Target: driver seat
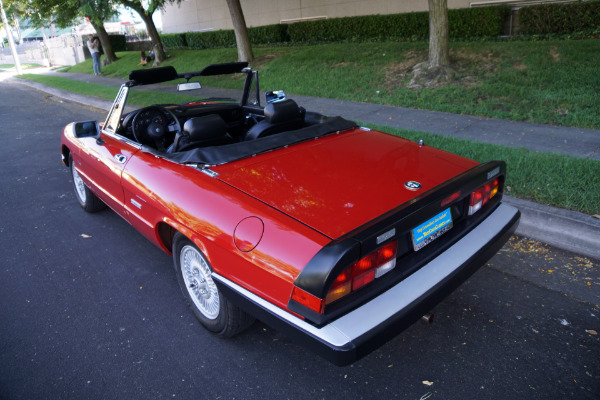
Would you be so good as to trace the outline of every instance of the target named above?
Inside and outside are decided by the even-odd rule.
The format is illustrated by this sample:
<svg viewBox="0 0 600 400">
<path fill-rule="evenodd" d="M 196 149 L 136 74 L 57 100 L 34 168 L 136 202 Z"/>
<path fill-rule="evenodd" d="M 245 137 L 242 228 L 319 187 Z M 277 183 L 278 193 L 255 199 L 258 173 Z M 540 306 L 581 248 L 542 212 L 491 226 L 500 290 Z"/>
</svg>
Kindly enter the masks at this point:
<svg viewBox="0 0 600 400">
<path fill-rule="evenodd" d="M 206 147 L 234 143 L 233 138 L 227 132 L 227 126 L 224 120 L 217 114 L 211 114 L 204 116 L 191 118 L 184 123 L 183 132 L 178 132 L 175 137 L 173 144 L 167 149 L 167 153 L 171 153 L 183 151 L 198 147 Z"/>
</svg>

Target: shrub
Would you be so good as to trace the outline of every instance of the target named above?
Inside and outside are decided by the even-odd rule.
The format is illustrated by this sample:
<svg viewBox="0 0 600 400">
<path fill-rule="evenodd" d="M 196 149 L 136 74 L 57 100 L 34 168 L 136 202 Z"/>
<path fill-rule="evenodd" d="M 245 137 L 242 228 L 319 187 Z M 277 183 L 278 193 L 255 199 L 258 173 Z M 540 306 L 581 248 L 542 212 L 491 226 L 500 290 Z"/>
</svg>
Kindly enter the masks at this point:
<svg viewBox="0 0 600 400">
<path fill-rule="evenodd" d="M 219 31 L 195 32 L 189 32 L 184 35 L 189 49 L 200 49 L 223 48 L 236 47 L 235 35 L 233 30 L 217 30 Z"/>
<path fill-rule="evenodd" d="M 359 16 L 300 22 L 289 24 L 277 24 L 248 28 L 250 40 L 253 45 L 270 45 L 284 43 L 304 43 L 381 40 L 427 40 L 429 29 L 429 19 L 428 12 L 415 12 L 402 14 Z M 468 9 L 454 9 L 448 11 L 450 38 L 473 38 L 498 36 L 502 34 L 503 24 L 510 12 L 508 7 L 483 7 Z M 234 30 L 221 30 L 215 31 L 161 35 L 166 48 L 179 48 L 202 49 L 232 47 L 236 46 Z"/>
<path fill-rule="evenodd" d="M 591 1 L 587 2 L 583 2 L 564 4 L 549 4 L 525 7 L 519 10 L 519 15 L 520 33 L 527 34 L 568 34 L 577 32 L 593 30 L 600 27 L 600 1 Z"/>
<path fill-rule="evenodd" d="M 402 14 L 357 16 L 302 22 L 289 25 L 288 31 L 291 42 L 299 43 L 316 42 L 362 41 L 369 40 L 395 39 L 408 40 L 422 40 L 428 38 L 429 28 L 429 19 L 428 12 L 414 12 Z M 468 38 L 494 36 L 502 34 L 504 22 L 510 11 L 507 7 L 481 7 L 483 8 L 459 9 L 453 9 L 448 11 L 450 38 Z"/>
<path fill-rule="evenodd" d="M 405 14 L 357 16 L 294 23 L 288 26 L 288 33 L 292 43 L 329 42 L 372 40 L 378 40 L 390 38 L 425 38 L 428 32 L 428 24 L 427 13 L 409 13 Z"/>
<path fill-rule="evenodd" d="M 272 25 L 261 26 L 248 28 L 248 31 L 251 43 L 256 44 L 265 45 L 269 45 L 289 42 L 289 36 L 287 30 L 288 25 L 278 24 L 274 24 Z"/>
<path fill-rule="evenodd" d="M 126 39 L 125 35 L 119 35 L 109 35 L 110 40 L 113 50 L 113 51 L 117 52 L 126 51 L 127 49 L 126 43 Z"/>
<path fill-rule="evenodd" d="M 183 49 L 187 48 L 186 35 L 185 33 L 176 33 L 174 34 L 161 34 L 160 37 L 163 44 L 166 49 Z"/>
<path fill-rule="evenodd" d="M 510 13 L 509 7 L 480 7 L 482 8 L 459 9 L 449 10 L 448 14 L 449 22 L 449 36 L 454 39 L 465 38 L 488 37 L 498 36 L 502 34 L 505 21 Z"/>
</svg>

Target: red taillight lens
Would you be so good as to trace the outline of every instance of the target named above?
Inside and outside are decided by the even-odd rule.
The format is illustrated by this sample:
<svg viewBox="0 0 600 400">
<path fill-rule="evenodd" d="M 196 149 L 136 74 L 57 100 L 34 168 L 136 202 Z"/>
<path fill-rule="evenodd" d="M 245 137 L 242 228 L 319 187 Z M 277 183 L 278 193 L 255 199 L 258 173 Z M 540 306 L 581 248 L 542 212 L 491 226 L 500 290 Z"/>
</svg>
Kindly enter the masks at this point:
<svg viewBox="0 0 600 400">
<path fill-rule="evenodd" d="M 329 304 L 338 299 L 364 286 L 388 272 L 395 267 L 398 243 L 397 241 L 393 241 L 382 247 L 376 251 L 361 259 L 345 270 L 337 277 L 327 295 L 325 300 L 325 304 Z"/>
<path fill-rule="evenodd" d="M 323 313 L 324 303 L 323 299 L 321 299 L 301 289 L 296 286 L 293 286 L 291 298 L 298 303 L 303 305 L 308 308 L 318 313 Z"/>
<path fill-rule="evenodd" d="M 374 280 L 375 276 L 375 271 L 377 259 L 377 253 L 374 253 L 360 260 L 352 265 L 352 290 L 356 290 L 361 287 L 369 283 Z"/>
<path fill-rule="evenodd" d="M 445 207 L 447 205 L 451 203 L 460 197 L 461 193 L 461 191 L 457 191 L 443 200 L 441 203 L 441 207 Z"/>
<path fill-rule="evenodd" d="M 500 183 L 499 179 L 495 179 L 495 180 L 488 182 L 471 193 L 471 196 L 469 206 L 469 215 L 473 215 L 475 213 L 492 198 L 498 193 Z"/>
</svg>

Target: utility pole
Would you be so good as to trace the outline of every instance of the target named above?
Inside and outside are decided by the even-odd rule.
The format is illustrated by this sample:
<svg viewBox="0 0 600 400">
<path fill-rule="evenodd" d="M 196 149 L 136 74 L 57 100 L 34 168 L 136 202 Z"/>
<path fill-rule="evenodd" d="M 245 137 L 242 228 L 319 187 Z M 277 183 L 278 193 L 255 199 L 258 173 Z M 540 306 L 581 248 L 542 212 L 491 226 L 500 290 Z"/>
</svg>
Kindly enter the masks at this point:
<svg viewBox="0 0 600 400">
<path fill-rule="evenodd" d="M 0 8 L 2 21 L 4 25 L 7 36 L 9 43 L 14 60 L 17 74 L 22 74 L 21 67 L 16 48 L 12 34 L 10 30 L 8 22 L 6 16 L 2 0 L 0 0 Z"/>
</svg>

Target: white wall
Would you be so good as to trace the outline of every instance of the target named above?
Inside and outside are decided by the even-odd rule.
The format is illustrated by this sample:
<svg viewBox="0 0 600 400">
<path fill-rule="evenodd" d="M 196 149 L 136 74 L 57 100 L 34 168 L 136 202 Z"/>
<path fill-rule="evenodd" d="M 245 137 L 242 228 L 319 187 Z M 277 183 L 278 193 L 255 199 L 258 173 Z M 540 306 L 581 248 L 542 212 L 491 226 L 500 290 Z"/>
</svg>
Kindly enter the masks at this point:
<svg viewBox="0 0 600 400">
<path fill-rule="evenodd" d="M 385 14 L 393 14 L 428 10 L 427 0 L 278 0 L 240 0 L 246 21 L 248 27 L 276 24 L 283 20 L 324 16 L 331 18 L 362 15 Z M 209 30 L 232 29 L 231 19 L 227 5 L 224 0 L 183 0 L 179 5 L 175 4 L 167 5 L 162 13 L 163 33 L 176 33 Z M 467 8 L 471 3 L 467 0 L 448 0 L 448 8 Z"/>
</svg>

